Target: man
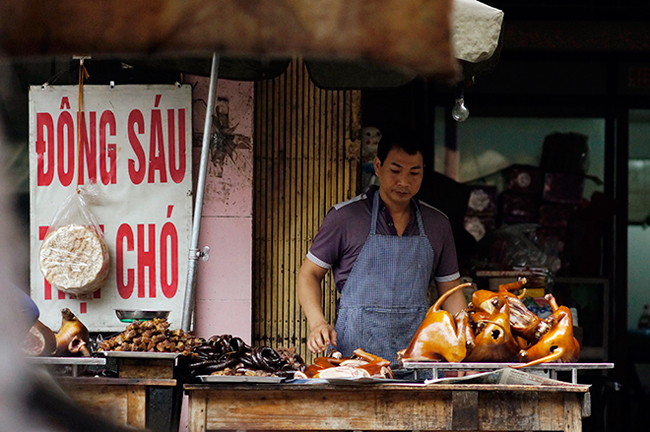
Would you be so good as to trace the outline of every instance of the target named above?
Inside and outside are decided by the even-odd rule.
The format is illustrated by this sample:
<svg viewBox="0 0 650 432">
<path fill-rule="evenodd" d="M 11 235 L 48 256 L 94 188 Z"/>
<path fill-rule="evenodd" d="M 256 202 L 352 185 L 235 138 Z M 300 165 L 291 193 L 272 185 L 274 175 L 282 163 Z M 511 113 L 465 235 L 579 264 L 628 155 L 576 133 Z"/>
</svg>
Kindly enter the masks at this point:
<svg viewBox="0 0 650 432">
<path fill-rule="evenodd" d="M 306 345 L 314 353 L 324 352 L 330 344 L 345 356 L 351 356 L 355 349 L 360 348 L 396 363 L 396 352 L 407 346 L 421 323 L 429 307 L 427 292 L 431 279 L 435 280 L 439 295 L 457 285 L 459 276 L 455 247 L 450 225 L 445 215 L 432 207 L 413 199 L 422 184 L 424 165 L 422 152 L 415 134 L 406 132 L 399 135 L 384 134 L 373 163 L 380 186 L 374 186 L 366 193 L 334 206 L 328 213 L 300 269 L 297 279 L 298 297 L 311 329 Z M 330 267 L 341 295 L 335 329 L 326 321 L 322 307 L 322 280 Z M 463 293 L 458 291 L 442 306 L 453 314 L 467 306 Z"/>
</svg>

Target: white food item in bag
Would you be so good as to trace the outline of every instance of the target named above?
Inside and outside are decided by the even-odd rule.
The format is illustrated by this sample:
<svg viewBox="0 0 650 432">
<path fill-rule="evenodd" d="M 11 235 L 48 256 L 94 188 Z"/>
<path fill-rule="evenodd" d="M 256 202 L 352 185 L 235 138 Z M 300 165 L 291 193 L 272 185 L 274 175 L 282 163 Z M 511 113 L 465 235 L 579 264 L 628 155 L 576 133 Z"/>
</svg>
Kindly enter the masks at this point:
<svg viewBox="0 0 650 432">
<path fill-rule="evenodd" d="M 45 238 L 41 247 L 39 255 L 40 268 L 46 280 L 53 286 L 62 291 L 72 294 L 87 294 L 99 289 L 107 279 L 109 271 L 109 257 L 108 250 L 104 241 L 93 229 L 82 225 L 74 224 L 68 224 L 60 227 L 49 233 Z"/>
</svg>

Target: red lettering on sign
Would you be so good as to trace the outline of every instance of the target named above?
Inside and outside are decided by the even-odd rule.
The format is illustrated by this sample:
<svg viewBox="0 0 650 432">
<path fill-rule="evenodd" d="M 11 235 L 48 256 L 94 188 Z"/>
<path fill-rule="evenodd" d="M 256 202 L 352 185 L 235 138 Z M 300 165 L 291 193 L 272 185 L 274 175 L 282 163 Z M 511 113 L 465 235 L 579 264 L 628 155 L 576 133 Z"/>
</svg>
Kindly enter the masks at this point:
<svg viewBox="0 0 650 432">
<path fill-rule="evenodd" d="M 176 294 L 178 287 L 178 236 L 177 231 L 173 223 L 168 222 L 163 225 L 160 236 L 160 260 L 161 280 L 162 291 L 166 298 L 173 298 Z"/>
<path fill-rule="evenodd" d="M 158 108 L 151 111 L 151 129 L 150 138 L 149 161 L 148 183 L 155 183 L 155 174 L 157 170 L 160 174 L 160 183 L 167 183 L 164 143 L 164 136 L 162 124 L 161 112 Z"/>
<path fill-rule="evenodd" d="M 182 181 L 185 175 L 186 165 L 185 130 L 185 109 L 179 109 L 178 114 L 178 139 L 178 164 L 176 161 L 175 128 L 174 113 L 174 109 L 168 109 L 168 140 L 169 166 L 170 176 L 173 181 L 178 184 Z"/>
<path fill-rule="evenodd" d="M 55 153 L 54 148 L 55 144 L 54 131 L 54 125 L 52 117 L 49 113 L 36 113 L 36 143 L 35 148 L 37 156 L 37 186 L 47 186 L 51 184 L 54 176 L 54 161 Z"/>
<path fill-rule="evenodd" d="M 116 184 L 116 143 L 107 143 L 107 129 L 109 136 L 116 137 L 116 120 L 112 111 L 104 111 L 101 116 L 99 125 L 100 167 L 100 174 L 101 180 L 104 185 L 112 184 Z"/>
<path fill-rule="evenodd" d="M 134 290 L 135 282 L 134 269 L 127 269 L 125 275 L 124 268 L 124 242 L 126 239 L 126 250 L 131 252 L 134 251 L 134 238 L 133 231 L 128 224 L 121 224 L 117 230 L 116 241 L 116 282 L 119 295 L 124 299 L 130 298 Z"/>
<path fill-rule="evenodd" d="M 155 247 L 155 224 L 148 224 L 148 235 L 145 239 L 145 229 L 144 224 L 137 224 L 137 251 L 138 273 L 138 297 L 145 297 L 145 269 L 148 269 L 148 276 L 149 298 L 156 298 L 155 286 L 156 288 L 156 271 L 155 258 L 156 254 Z"/>
<path fill-rule="evenodd" d="M 133 229 L 127 224 L 122 224 L 118 229 L 116 240 L 116 280 L 119 295 L 124 299 L 130 298 L 133 294 L 135 285 L 137 285 L 137 298 L 156 298 L 157 273 L 156 260 L 156 224 L 138 224 L 136 241 L 137 245 L 137 279 L 134 275 L 134 269 L 126 269 L 124 263 L 125 251 L 134 251 L 134 240 Z M 179 282 L 178 249 L 178 234 L 175 225 L 168 221 L 161 229 L 159 238 L 160 254 L 160 285 L 164 296 L 171 299 L 177 294 Z"/>
<path fill-rule="evenodd" d="M 132 159 L 129 159 L 128 166 L 129 177 L 133 184 L 140 184 L 144 179 L 146 171 L 146 158 L 144 150 L 138 138 L 138 134 L 143 134 L 145 129 L 143 113 L 139 110 L 133 110 L 129 115 L 127 129 L 129 142 L 134 152 L 137 159 L 137 168 L 136 165 L 136 161 Z M 137 125 L 137 131 L 134 129 Z"/>
<path fill-rule="evenodd" d="M 96 128 L 96 112 L 89 112 L 89 127 L 87 127 L 85 117 L 86 113 L 82 112 L 81 115 L 81 145 L 80 149 L 81 153 L 79 160 L 78 173 L 79 184 L 85 184 L 84 161 L 88 168 L 88 177 L 91 183 L 96 183 L 97 179 L 96 157 L 97 151 Z"/>
<path fill-rule="evenodd" d="M 63 186 L 68 186 L 72 183 L 74 176 L 75 141 L 74 140 L 74 121 L 70 112 L 64 111 L 59 116 L 57 123 L 57 149 L 56 149 L 58 176 L 60 181 Z"/>
<path fill-rule="evenodd" d="M 61 102 L 59 110 L 60 109 L 71 109 L 70 103 L 68 98 L 67 96 L 63 96 Z"/>
</svg>

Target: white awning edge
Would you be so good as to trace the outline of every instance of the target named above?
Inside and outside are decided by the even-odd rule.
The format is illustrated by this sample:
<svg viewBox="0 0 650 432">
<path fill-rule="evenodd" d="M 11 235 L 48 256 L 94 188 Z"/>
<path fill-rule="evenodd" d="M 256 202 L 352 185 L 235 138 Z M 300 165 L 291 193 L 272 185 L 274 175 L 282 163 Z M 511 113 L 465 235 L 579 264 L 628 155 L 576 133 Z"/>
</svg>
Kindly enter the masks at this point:
<svg viewBox="0 0 650 432">
<path fill-rule="evenodd" d="M 487 60 L 493 55 L 498 45 L 504 15 L 503 11 L 484 4 L 475 0 L 454 0 L 452 5 L 451 24 L 452 48 L 457 59 L 474 63 Z"/>
</svg>

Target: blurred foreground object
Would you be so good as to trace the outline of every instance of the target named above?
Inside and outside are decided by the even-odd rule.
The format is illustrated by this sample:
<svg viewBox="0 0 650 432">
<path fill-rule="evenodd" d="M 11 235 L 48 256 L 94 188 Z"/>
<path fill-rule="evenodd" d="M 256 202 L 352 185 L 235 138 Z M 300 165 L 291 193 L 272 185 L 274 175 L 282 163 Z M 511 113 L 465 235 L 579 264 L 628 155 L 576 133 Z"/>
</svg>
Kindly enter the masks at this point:
<svg viewBox="0 0 650 432">
<path fill-rule="evenodd" d="M 197 53 L 219 51 L 221 55 L 247 55 L 273 57 L 297 55 L 344 60 L 364 60 L 391 65 L 446 80 L 455 79 L 460 73 L 452 51 L 450 30 L 451 0 L 386 0 L 380 3 L 367 0 L 331 0 L 320 2 L 298 2 L 262 0 L 254 3 L 225 0 L 210 2 L 196 0 L 159 2 L 155 4 L 140 0 L 87 2 L 82 7 L 70 0 L 43 3 L 32 0 L 19 0 L 0 7 L 0 48 L 10 55 L 61 55 L 81 53 L 98 54 L 118 54 L 140 53 L 155 54 L 187 52 Z"/>
<path fill-rule="evenodd" d="M 501 10 L 496 9 L 480 2 L 473 0 L 454 0 L 452 16 L 452 40 L 455 57 L 460 60 L 475 63 L 490 59 L 494 54 L 498 45 L 504 14 Z"/>
<path fill-rule="evenodd" d="M 0 326 L 8 331 L 0 331 L 0 362 L 3 366 L 0 370 L 0 432 L 12 432 L 51 431 L 55 432 L 90 431 L 126 431 L 126 428 L 117 426 L 79 408 L 63 393 L 47 373 L 38 369 L 32 370 L 25 368 L 21 348 L 25 334 L 37 317 L 35 311 L 31 311 L 14 286 L 20 286 L 21 273 L 25 270 L 20 247 L 28 241 L 20 236 L 20 231 L 16 229 L 18 223 L 12 210 L 14 191 L 6 171 L 7 165 L 7 145 L 2 124 L 0 122 L 0 221 L 0 291 Z M 7 62 L 0 54 L 0 85 L 8 84 Z M 1 93 L 15 91 L 11 88 L 3 88 Z M 22 328 L 26 330 L 15 331 Z"/>
</svg>

